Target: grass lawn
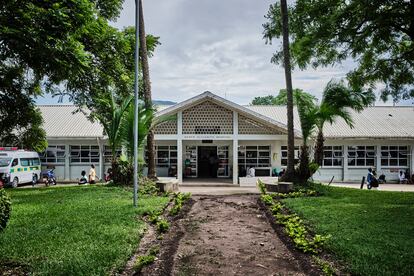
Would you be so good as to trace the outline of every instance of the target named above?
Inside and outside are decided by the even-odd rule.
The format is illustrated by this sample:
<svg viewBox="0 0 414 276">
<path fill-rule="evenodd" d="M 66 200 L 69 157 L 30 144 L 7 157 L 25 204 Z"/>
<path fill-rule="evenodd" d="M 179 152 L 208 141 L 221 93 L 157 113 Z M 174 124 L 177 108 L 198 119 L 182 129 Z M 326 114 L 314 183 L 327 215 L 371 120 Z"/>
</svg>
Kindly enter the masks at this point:
<svg viewBox="0 0 414 276">
<path fill-rule="evenodd" d="M 327 188 L 325 195 L 317 198 L 312 197 L 291 199 L 284 200 L 287 206 L 296 212 L 318 233 L 332 235 L 326 246 L 328 250 L 334 253 L 338 258 L 346 263 L 350 273 L 358 275 L 414 275 L 414 193 L 372 191 L 331 187 Z"/>
<path fill-rule="evenodd" d="M 146 211 L 159 210 L 168 202 L 168 198 L 158 197 L 148 197 L 140 199 L 138 208 L 132 208 L 132 192 L 121 188 L 98 186 L 84 186 L 80 187 L 62 187 L 7 190 L 12 199 L 12 212 L 10 221 L 5 231 L 0 234 L 0 267 L 6 263 L 12 263 L 24 265 L 32 274 L 61 275 L 103 275 L 114 269 L 121 269 L 137 247 L 144 225 L 137 217 Z"/>
</svg>

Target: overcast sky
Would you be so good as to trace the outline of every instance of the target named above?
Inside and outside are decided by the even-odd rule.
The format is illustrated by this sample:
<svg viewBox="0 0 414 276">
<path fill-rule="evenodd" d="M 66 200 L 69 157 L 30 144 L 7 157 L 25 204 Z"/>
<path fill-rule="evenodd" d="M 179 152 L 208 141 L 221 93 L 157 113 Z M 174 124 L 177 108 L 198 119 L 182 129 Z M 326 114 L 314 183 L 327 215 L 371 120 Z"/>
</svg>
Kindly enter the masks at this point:
<svg viewBox="0 0 414 276">
<path fill-rule="evenodd" d="M 280 46 L 280 41 L 274 41 L 273 45 L 266 45 L 262 37 L 264 18 L 269 6 L 275 0 L 144 0 L 144 13 L 146 32 L 160 37 L 161 45 L 156 49 L 155 54 L 150 60 L 150 73 L 152 85 L 153 99 L 162 100 L 182 101 L 207 90 L 241 104 L 247 104 L 256 96 L 263 96 L 277 93 L 280 89 L 285 87 L 284 70 L 280 65 L 271 64 L 270 60 L 274 51 Z M 323 88 L 331 78 L 343 78 L 352 67 L 352 62 L 347 62 L 333 67 L 302 71 L 296 69 L 293 73 L 293 86 L 309 92 L 319 97 Z M 121 16 L 113 25 L 119 28 L 134 25 L 134 18 L 135 0 L 125 0 Z"/>
</svg>

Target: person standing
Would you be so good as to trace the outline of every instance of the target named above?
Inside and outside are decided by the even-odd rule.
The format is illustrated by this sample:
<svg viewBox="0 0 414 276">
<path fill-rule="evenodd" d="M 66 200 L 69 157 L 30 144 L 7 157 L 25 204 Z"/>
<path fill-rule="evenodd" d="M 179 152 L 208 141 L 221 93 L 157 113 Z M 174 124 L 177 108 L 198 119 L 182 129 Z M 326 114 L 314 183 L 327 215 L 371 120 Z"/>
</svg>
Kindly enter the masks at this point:
<svg viewBox="0 0 414 276">
<path fill-rule="evenodd" d="M 95 167 L 92 163 L 89 173 L 89 183 L 91 184 L 95 184 L 96 182 L 96 174 Z"/>
</svg>

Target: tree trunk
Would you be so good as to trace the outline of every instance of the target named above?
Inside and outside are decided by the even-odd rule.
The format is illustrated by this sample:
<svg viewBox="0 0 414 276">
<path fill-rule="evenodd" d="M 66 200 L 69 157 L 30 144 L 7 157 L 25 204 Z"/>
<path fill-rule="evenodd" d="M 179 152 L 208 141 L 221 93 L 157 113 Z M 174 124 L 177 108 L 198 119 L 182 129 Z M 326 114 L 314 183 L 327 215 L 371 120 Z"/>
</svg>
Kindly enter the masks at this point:
<svg viewBox="0 0 414 276">
<path fill-rule="evenodd" d="M 287 162 L 287 167 L 286 172 L 283 177 L 283 181 L 293 181 L 295 172 L 294 169 L 294 136 L 293 113 L 293 91 L 292 86 L 291 67 L 289 45 L 289 30 L 288 21 L 287 0 L 281 0 L 282 29 L 283 33 L 283 44 L 284 66 L 286 83 L 287 99 L 287 120 L 288 134 L 287 147 L 288 151 Z"/>
<path fill-rule="evenodd" d="M 309 155 L 308 148 L 306 144 L 304 144 L 301 146 L 300 155 L 300 160 L 298 172 L 299 174 L 299 180 L 301 183 L 302 184 L 306 184 L 307 180 L 310 178 L 311 174 L 309 166 Z"/>
<path fill-rule="evenodd" d="M 314 155 L 314 162 L 316 163 L 320 166 L 322 166 L 323 158 L 324 137 L 323 134 L 322 129 L 319 129 L 317 139 L 315 144 Z"/>
<path fill-rule="evenodd" d="M 142 0 L 139 0 L 139 41 L 140 45 L 139 52 L 141 63 L 143 75 L 143 79 L 144 101 L 145 107 L 149 109 L 152 108 L 152 97 L 149 70 L 148 55 L 147 50 L 145 29 L 143 13 L 143 7 Z M 156 179 L 155 160 L 154 132 L 150 131 L 147 137 L 148 165 L 148 178 L 152 179 Z"/>
</svg>

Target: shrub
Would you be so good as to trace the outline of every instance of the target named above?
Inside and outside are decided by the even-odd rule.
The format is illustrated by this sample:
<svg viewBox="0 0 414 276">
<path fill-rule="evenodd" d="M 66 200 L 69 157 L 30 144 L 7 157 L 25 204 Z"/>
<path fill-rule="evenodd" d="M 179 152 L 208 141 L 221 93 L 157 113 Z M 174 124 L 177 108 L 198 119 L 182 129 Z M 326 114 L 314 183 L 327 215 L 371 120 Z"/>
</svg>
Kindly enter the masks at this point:
<svg viewBox="0 0 414 276">
<path fill-rule="evenodd" d="M 150 195 L 154 196 L 158 194 L 159 193 L 159 189 L 157 187 L 155 182 L 150 179 L 146 177 L 143 177 L 139 179 L 139 194 L 142 195 Z"/>
<path fill-rule="evenodd" d="M 258 188 L 262 195 L 263 193 L 263 195 L 267 194 L 266 188 L 264 183 L 259 179 L 258 178 L 257 184 Z"/>
<path fill-rule="evenodd" d="M 7 194 L 4 188 L 0 188 L 0 232 L 5 229 L 8 221 L 10 217 L 11 209 L 11 202 L 10 198 Z"/>
<path fill-rule="evenodd" d="M 271 205 L 273 204 L 273 200 L 272 196 L 267 194 L 263 194 L 261 197 L 261 200 L 267 205 Z"/>
<path fill-rule="evenodd" d="M 169 224 L 167 220 L 163 219 L 159 219 L 156 224 L 158 233 L 164 233 L 168 230 L 170 225 Z"/>
<path fill-rule="evenodd" d="M 112 177 L 115 185 L 132 185 L 133 179 L 133 172 L 134 170 L 133 165 L 129 161 L 122 158 L 120 158 L 112 162 L 112 171 L 113 175 Z"/>
<path fill-rule="evenodd" d="M 154 262 L 155 260 L 155 255 L 145 255 L 143 256 L 139 256 L 136 261 L 134 267 L 136 272 L 140 272 L 144 266 L 146 266 Z"/>
<path fill-rule="evenodd" d="M 191 193 L 176 193 L 174 196 L 174 205 L 171 209 L 169 214 L 174 216 L 178 214 L 181 209 L 184 202 L 188 200 L 191 196 Z"/>
</svg>

